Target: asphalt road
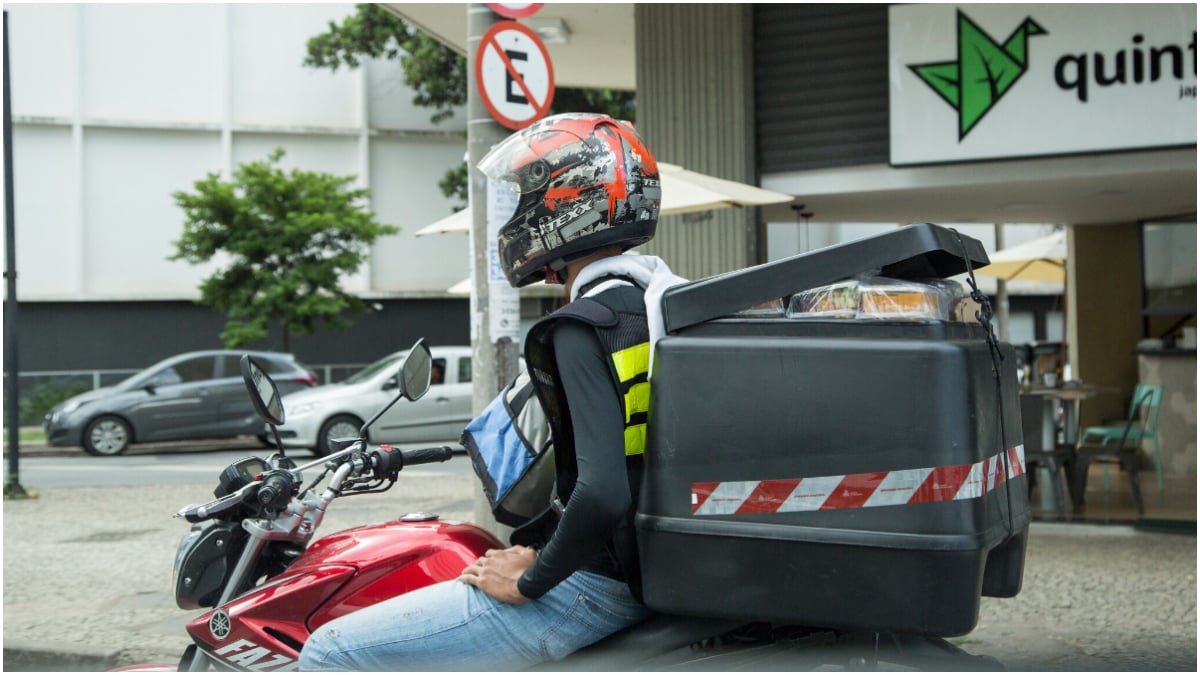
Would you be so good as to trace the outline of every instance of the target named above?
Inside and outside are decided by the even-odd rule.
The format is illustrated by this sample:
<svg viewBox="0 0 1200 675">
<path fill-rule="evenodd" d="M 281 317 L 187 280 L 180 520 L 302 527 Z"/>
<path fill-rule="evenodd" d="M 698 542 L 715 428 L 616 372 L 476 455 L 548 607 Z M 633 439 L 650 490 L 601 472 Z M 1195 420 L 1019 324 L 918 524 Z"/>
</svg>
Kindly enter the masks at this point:
<svg viewBox="0 0 1200 675">
<path fill-rule="evenodd" d="M 234 461 L 249 456 L 267 457 L 271 451 L 261 446 L 230 442 L 222 445 L 152 453 L 143 452 L 111 457 L 94 457 L 81 452 L 44 454 L 35 452 L 20 460 L 20 483 L 27 489 L 86 487 L 105 487 L 191 484 L 211 480 L 214 487 L 222 469 Z M 404 471 L 406 475 L 434 476 L 472 471 L 465 454 L 457 454 L 454 459 L 443 464 L 410 467 Z M 288 454 L 300 466 L 317 458 L 304 450 Z M 443 443 L 401 444 L 397 446 L 405 449 L 452 444 L 448 441 Z"/>
</svg>

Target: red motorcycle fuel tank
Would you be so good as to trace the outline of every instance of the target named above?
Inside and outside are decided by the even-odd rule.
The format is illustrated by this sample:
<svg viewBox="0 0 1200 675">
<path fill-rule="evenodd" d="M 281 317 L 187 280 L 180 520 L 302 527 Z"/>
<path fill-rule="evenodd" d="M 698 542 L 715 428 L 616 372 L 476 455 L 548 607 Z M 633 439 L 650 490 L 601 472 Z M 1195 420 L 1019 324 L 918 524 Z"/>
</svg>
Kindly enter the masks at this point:
<svg viewBox="0 0 1200 675">
<path fill-rule="evenodd" d="M 487 531 L 467 523 L 431 520 L 420 522 L 395 521 L 341 531 L 319 539 L 282 574 L 189 623 L 187 630 L 203 651 L 237 669 L 268 670 L 294 669 L 300 650 L 312 631 L 330 620 L 422 587 L 457 578 L 464 567 L 491 549 L 505 547 Z"/>
</svg>

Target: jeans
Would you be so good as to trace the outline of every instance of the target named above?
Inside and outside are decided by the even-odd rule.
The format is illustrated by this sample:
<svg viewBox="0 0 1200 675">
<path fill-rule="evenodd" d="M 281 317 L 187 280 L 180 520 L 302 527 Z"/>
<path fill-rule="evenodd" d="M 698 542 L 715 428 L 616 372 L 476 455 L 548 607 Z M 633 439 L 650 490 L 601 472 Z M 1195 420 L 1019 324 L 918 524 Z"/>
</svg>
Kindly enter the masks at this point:
<svg viewBox="0 0 1200 675">
<path fill-rule="evenodd" d="M 304 646 L 299 659 L 299 670 L 359 671 L 412 670 L 474 670 L 507 671 L 523 669 L 547 661 L 558 660 L 621 629 L 645 620 L 652 613 L 634 599 L 625 583 L 583 571 L 576 572 L 539 599 L 515 606 L 497 601 L 471 585 L 454 580 L 422 588 L 344 616 L 318 627 Z"/>
</svg>

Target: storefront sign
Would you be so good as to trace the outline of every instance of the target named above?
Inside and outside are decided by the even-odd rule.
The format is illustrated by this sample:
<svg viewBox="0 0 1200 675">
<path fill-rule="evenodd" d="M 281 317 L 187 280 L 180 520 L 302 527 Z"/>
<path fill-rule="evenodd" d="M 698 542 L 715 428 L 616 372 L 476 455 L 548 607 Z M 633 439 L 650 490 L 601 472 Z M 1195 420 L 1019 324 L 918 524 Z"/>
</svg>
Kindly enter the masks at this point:
<svg viewBox="0 0 1200 675">
<path fill-rule="evenodd" d="M 908 165 L 1187 146 L 1196 144 L 1196 6 L 1192 4 L 970 4 L 962 5 L 894 5 L 889 7 L 889 60 L 891 165 Z"/>
</svg>

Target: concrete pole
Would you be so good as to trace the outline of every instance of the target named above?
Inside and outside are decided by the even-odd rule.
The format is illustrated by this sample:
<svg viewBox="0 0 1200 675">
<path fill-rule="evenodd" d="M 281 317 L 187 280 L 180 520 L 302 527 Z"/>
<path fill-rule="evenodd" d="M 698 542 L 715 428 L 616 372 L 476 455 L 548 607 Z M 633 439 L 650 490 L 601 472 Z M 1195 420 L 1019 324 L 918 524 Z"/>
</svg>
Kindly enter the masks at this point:
<svg viewBox="0 0 1200 675">
<path fill-rule="evenodd" d="M 473 365 L 473 412 L 479 414 L 516 375 L 518 351 L 516 342 L 507 337 L 493 339 L 491 325 L 493 310 L 489 272 L 489 258 L 497 243 L 489 234 L 487 224 L 487 179 L 475 166 L 493 147 L 510 133 L 492 118 L 481 98 L 475 76 L 475 59 L 484 33 L 499 19 L 484 3 L 467 4 L 467 50 L 468 175 L 469 207 L 472 213 L 471 250 L 472 293 L 470 306 Z M 507 544 L 509 529 L 495 522 L 481 488 L 477 488 L 474 503 L 474 517 L 477 524 L 490 531 Z"/>
<path fill-rule="evenodd" d="M 1006 280 L 997 279 L 997 289 L 996 316 L 998 339 L 1002 342 L 1010 342 L 1009 297 Z M 995 224 L 995 247 L 998 252 L 1004 248 L 1003 224 Z"/>
</svg>

